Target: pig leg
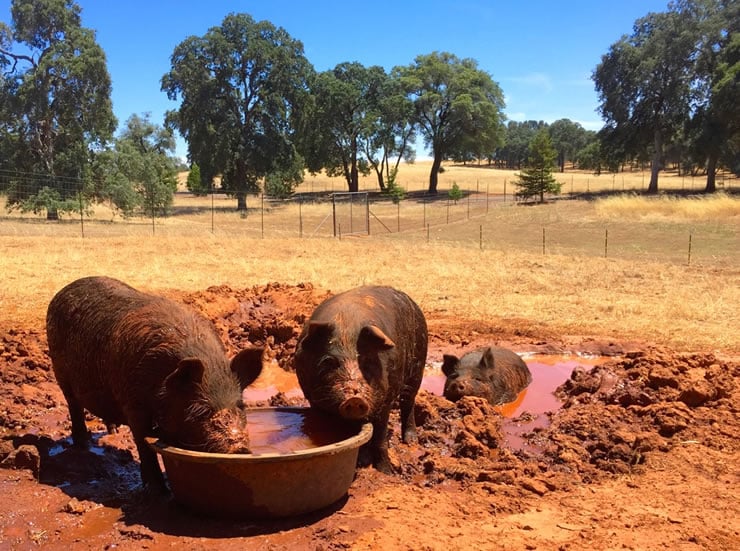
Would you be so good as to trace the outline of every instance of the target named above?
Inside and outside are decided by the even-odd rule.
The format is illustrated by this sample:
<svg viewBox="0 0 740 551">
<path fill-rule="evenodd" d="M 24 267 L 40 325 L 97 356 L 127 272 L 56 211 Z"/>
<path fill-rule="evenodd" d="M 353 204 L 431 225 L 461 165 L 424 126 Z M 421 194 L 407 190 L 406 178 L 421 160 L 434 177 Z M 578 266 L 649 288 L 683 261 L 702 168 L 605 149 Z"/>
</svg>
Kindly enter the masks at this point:
<svg viewBox="0 0 740 551">
<path fill-rule="evenodd" d="M 62 390 L 67 402 L 69 412 L 72 426 L 72 440 L 75 447 L 85 449 L 89 447 L 91 438 L 85 422 L 85 416 L 83 407 L 79 403 L 72 392 L 62 386 Z"/>
<path fill-rule="evenodd" d="M 373 434 L 371 440 L 368 444 L 368 450 L 372 457 L 372 465 L 379 471 L 391 475 L 393 471 L 388 452 L 388 425 L 390 413 L 390 408 L 385 408 L 377 417 L 372 420 L 373 428 Z"/>
<path fill-rule="evenodd" d="M 145 439 L 151 430 L 151 420 L 140 415 L 129 416 L 130 422 L 129 424 L 139 456 L 142 482 L 147 489 L 167 493 L 167 488 L 163 474 L 160 468 L 157 455 L 149 446 Z"/>
<path fill-rule="evenodd" d="M 421 379 L 416 380 L 416 378 L 402 388 L 399 399 L 400 405 L 401 433 L 403 442 L 407 444 L 416 444 L 418 440 L 416 429 L 414 409 L 415 399 L 421 383 Z"/>
</svg>

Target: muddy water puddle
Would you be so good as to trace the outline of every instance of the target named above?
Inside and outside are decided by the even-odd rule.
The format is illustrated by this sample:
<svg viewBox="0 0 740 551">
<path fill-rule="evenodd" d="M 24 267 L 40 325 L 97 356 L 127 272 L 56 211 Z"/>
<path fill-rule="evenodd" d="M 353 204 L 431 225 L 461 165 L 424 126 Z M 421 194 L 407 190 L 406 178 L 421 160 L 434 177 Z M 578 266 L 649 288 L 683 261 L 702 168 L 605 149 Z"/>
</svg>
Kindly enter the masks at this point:
<svg viewBox="0 0 740 551">
<path fill-rule="evenodd" d="M 350 437 L 356 433 L 351 427 L 337 424 L 334 420 L 311 411 L 301 412 L 297 411 L 257 409 L 248 413 L 248 427 L 252 454 L 285 454 L 332 444 Z"/>
<path fill-rule="evenodd" d="M 508 446 L 513 449 L 537 452 L 525 440 L 523 435 L 538 428 L 545 428 L 549 423 L 548 413 L 558 410 L 561 405 L 553 392 L 569 378 L 575 367 L 590 369 L 602 361 L 602 357 L 521 354 L 532 375 L 532 383 L 520 393 L 515 401 L 502 405 L 497 408 L 505 419 L 502 427 L 506 436 Z M 267 424 L 250 428 L 250 436 L 255 453 L 277 453 L 321 445 L 313 442 L 324 442 L 326 436 L 301 434 L 300 421 L 296 419 L 263 420 Z M 267 401 L 279 391 L 289 398 L 302 396 L 295 374 L 284 370 L 275 365 L 265 371 L 253 386 L 245 391 L 244 397 L 247 402 Z M 427 366 L 421 388 L 442 397 L 445 379 L 441 371 L 441 363 L 437 362 Z M 250 424 L 263 421 L 250 418 Z M 290 423 L 283 427 L 282 422 Z"/>
</svg>

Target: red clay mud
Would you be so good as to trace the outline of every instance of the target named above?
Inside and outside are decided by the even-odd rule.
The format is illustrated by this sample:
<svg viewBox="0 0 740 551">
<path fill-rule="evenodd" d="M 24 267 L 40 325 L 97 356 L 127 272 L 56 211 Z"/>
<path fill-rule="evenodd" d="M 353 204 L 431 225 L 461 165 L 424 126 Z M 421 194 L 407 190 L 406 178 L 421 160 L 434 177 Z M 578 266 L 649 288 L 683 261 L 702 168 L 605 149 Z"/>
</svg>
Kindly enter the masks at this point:
<svg viewBox="0 0 740 551">
<path fill-rule="evenodd" d="M 51 372 L 44 331 L 39 327 L 13 327 L 0 320 L 0 548 L 153 549 L 168 547 L 227 549 L 585 549 L 729 549 L 737 546 L 739 516 L 740 364 L 699 349 L 685 354 L 654 345 L 539 333 L 534 322 L 523 320 L 449 320 L 425 311 L 430 333 L 427 373 L 435 375 L 445 353 L 461 354 L 485 343 L 508 347 L 524 355 L 534 378 L 518 406 L 505 417 L 481 398 L 464 398 L 453 404 L 423 385 L 416 404 L 419 444 L 402 444 L 397 409 L 390 416 L 390 460 L 397 474 L 385 475 L 371 468 L 359 469 L 347 497 L 325 511 L 280 521 L 235 521 L 201 518 L 169 499 L 141 492 L 136 450 L 128 428 L 109 436 L 99 419 L 86 419 L 96 441 L 91 451 L 79 451 L 70 446 L 70 425 L 64 400 Z M 269 360 L 265 372 L 245 396 L 251 405 L 306 405 L 295 386 L 291 360 L 303 322 L 328 293 L 309 284 L 297 286 L 273 284 L 245 289 L 214 287 L 195 294 L 172 292 L 170 298 L 192 305 L 214 321 L 230 355 L 247 345 L 267 346 Z M 572 375 L 558 374 L 557 401 L 538 385 L 553 384 L 546 366 L 553 358 L 578 365 Z M 608 358 L 578 358 L 579 352 Z M 534 403 L 527 401 L 529 395 L 547 397 Z"/>
</svg>

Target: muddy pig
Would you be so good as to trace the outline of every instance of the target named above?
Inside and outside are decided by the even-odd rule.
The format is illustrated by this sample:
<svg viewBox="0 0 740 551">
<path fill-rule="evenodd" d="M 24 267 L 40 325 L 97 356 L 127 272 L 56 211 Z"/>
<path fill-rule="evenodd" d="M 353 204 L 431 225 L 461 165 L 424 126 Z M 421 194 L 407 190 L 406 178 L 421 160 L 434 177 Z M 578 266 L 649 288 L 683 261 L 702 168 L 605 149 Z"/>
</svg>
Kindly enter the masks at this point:
<svg viewBox="0 0 740 551">
<path fill-rule="evenodd" d="M 388 451 L 387 435 L 390 410 L 398 399 L 400 405 L 402 436 L 405 443 L 416 443 L 416 428 L 414 416 L 414 402 L 421 383 L 427 352 L 427 326 L 422 310 L 404 293 L 388 286 L 366 286 L 350 290 L 327 299 L 316 308 L 300 335 L 295 355 L 295 367 L 300 386 L 312 407 L 352 420 L 369 420 L 373 426 L 373 438 L 361 451 L 360 464 L 372 463 L 375 468 L 386 473 L 392 472 Z"/>
<path fill-rule="evenodd" d="M 83 408 L 102 419 L 109 427 L 126 423 L 130 428 L 140 457 L 142 482 L 149 488 L 167 489 L 156 455 L 146 443 L 145 436 L 156 436 L 173 445 L 201 451 L 237 453 L 249 451 L 242 391 L 261 373 L 263 349 L 257 348 L 243 349 L 229 363 L 224 346 L 211 322 L 193 311 L 168 299 L 142 293 L 120 281 L 105 277 L 87 277 L 72 282 L 57 293 L 50 302 L 47 314 L 47 335 L 52 367 L 68 405 L 72 426 L 73 444 L 78 447 L 88 447 L 90 438 L 86 426 Z"/>
<path fill-rule="evenodd" d="M 444 387 L 444 396 L 451 401 L 456 401 L 463 396 L 475 396 L 484 398 L 493 405 L 497 405 L 514 401 L 519 393 L 531 383 L 531 375 L 527 366 L 520 356 L 510 350 L 498 347 L 485 347 L 467 353 L 458 359 L 455 355 L 444 355 L 442 369 L 447 378 Z"/>
</svg>

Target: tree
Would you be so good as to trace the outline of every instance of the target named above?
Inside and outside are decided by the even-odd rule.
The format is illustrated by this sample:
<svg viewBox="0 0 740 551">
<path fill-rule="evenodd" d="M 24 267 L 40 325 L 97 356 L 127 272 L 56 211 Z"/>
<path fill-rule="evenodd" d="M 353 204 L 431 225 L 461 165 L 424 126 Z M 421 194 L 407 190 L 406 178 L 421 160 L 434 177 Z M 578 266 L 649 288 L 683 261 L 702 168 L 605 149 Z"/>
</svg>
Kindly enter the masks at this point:
<svg viewBox="0 0 740 551">
<path fill-rule="evenodd" d="M 716 192 L 716 174 L 718 166 L 724 156 L 731 167 L 731 157 L 740 151 L 740 83 L 740 4 L 736 2 L 726 2 L 719 0 L 685 0 L 682 6 L 685 11 L 691 13 L 699 26 L 700 31 L 697 45 L 695 91 L 695 104 L 692 116 L 685 126 L 690 143 L 689 149 L 693 157 L 706 165 L 707 178 L 705 192 Z"/>
<path fill-rule="evenodd" d="M 13 0 L 11 8 L 12 28 L 0 22 L 0 68 L 3 72 L 0 93 L 3 105 L 0 109 L 0 144 L 16 171 L 41 176 L 11 183 L 8 190 L 8 204 L 10 208 L 24 208 L 36 211 L 46 210 L 48 219 L 56 219 L 60 212 L 80 209 L 81 194 L 95 152 L 100 150 L 111 137 L 116 126 L 110 98 L 111 84 L 104 53 L 96 42 L 94 32 L 81 26 L 81 8 L 71 0 Z"/>
<path fill-rule="evenodd" d="M 489 74 L 477 68 L 477 62 L 472 59 L 460 59 L 455 55 L 444 52 L 434 52 L 427 55 L 417 56 L 413 64 L 406 67 L 397 68 L 403 84 L 414 101 L 415 113 L 415 122 L 424 138 L 425 144 L 432 151 L 433 161 L 429 179 L 428 193 L 437 193 L 438 176 L 442 161 L 455 151 L 459 151 L 461 142 L 466 143 L 497 131 L 503 120 L 504 99 L 502 91 Z"/>
<path fill-rule="evenodd" d="M 350 63 L 346 62 L 338 64 L 334 69 L 318 74 L 312 86 L 313 106 L 311 122 L 309 168 L 314 172 L 323 167 L 329 176 L 343 175 L 350 192 L 358 191 L 360 173 L 367 174 L 369 170 L 367 159 L 362 154 L 361 145 L 368 135 L 372 119 L 377 111 L 386 75 L 382 67 L 376 66 L 367 68 L 356 62 Z"/>
<path fill-rule="evenodd" d="M 503 162 L 506 168 L 510 168 L 521 169 L 523 165 L 526 161 L 530 142 L 539 129 L 543 128 L 547 128 L 548 125 L 542 121 L 529 120 L 523 122 L 509 121 L 506 126 L 503 145 L 496 152 L 496 157 Z"/>
<path fill-rule="evenodd" d="M 209 187 L 202 182 L 200 169 L 197 163 L 193 163 L 190 168 L 186 181 L 186 186 L 189 191 L 195 195 L 200 196 L 206 195 L 210 191 Z"/>
<path fill-rule="evenodd" d="M 601 150 L 601 145 L 595 132 L 587 131 L 586 138 L 586 142 L 581 149 L 576 152 L 575 156 L 575 160 L 578 168 L 582 170 L 593 170 L 597 175 L 602 173 L 603 160 Z"/>
<path fill-rule="evenodd" d="M 246 211 L 246 194 L 257 190 L 260 180 L 270 173 L 292 167 L 297 154 L 295 133 L 304 102 L 308 93 L 308 82 L 313 70 L 303 53 L 303 45 L 281 28 L 277 28 L 267 21 L 256 22 L 248 14 L 229 14 L 219 27 L 211 27 L 203 37 L 190 36 L 176 47 L 171 57 L 171 70 L 162 77 L 162 89 L 172 101 L 181 99 L 179 110 L 167 112 L 167 124 L 179 130 L 187 142 L 190 161 L 199 165 L 204 182 L 210 182 L 221 173 L 223 190 L 237 197 L 237 210 Z"/>
<path fill-rule="evenodd" d="M 304 161 L 301 155 L 296 155 L 292 166 L 281 167 L 265 176 L 264 191 L 268 196 L 278 198 L 287 198 L 294 192 L 296 187 L 303 181 L 304 167 Z"/>
<path fill-rule="evenodd" d="M 520 173 L 519 180 L 514 183 L 519 189 L 516 194 L 523 199 L 539 196 L 540 202 L 544 202 L 544 193 L 559 194 L 562 184 L 558 183 L 552 175 L 557 153 L 553 147 L 548 130 L 543 128 L 534 137 L 530 143 L 527 168 Z"/>
<path fill-rule="evenodd" d="M 567 160 L 572 160 L 576 152 L 586 145 L 587 137 L 586 131 L 579 123 L 571 121 L 570 119 L 564 118 L 555 121 L 549 125 L 549 130 L 553 146 L 557 153 L 557 163 L 560 172 L 564 172 L 565 168 L 565 164 Z"/>
<path fill-rule="evenodd" d="M 662 165 L 663 145 L 677 133 L 689 115 L 691 94 L 691 82 L 694 77 L 692 62 L 697 33 L 696 25 L 687 11 L 671 11 L 666 13 L 651 13 L 635 22 L 632 36 L 624 36 L 611 46 L 592 75 L 599 97 L 599 110 L 606 123 L 604 134 L 608 139 L 601 147 L 607 149 L 612 145 L 626 152 L 627 148 L 652 149 L 651 176 L 648 193 L 658 192 L 658 175 Z"/>
<path fill-rule="evenodd" d="M 126 121 L 126 127 L 115 141 L 113 149 L 104 154 L 105 162 L 100 171 L 103 176 L 104 184 L 97 196 L 106 199 L 126 216 L 141 212 L 152 216 L 167 214 L 172 204 L 177 185 L 176 171 L 177 161 L 174 156 L 175 146 L 174 137 L 171 130 L 151 123 L 148 115 L 143 116 L 133 115 Z"/>
<path fill-rule="evenodd" d="M 398 185 L 396 178 L 401 160 L 411 163 L 415 160 L 415 151 L 413 147 L 416 137 L 416 129 L 413 123 L 414 105 L 403 88 L 398 74 L 394 72 L 383 79 L 380 92 L 366 119 L 366 130 L 363 137 L 362 149 L 369 165 L 375 171 L 381 191 L 386 191 L 397 199 L 403 196 L 404 190 Z"/>
</svg>

